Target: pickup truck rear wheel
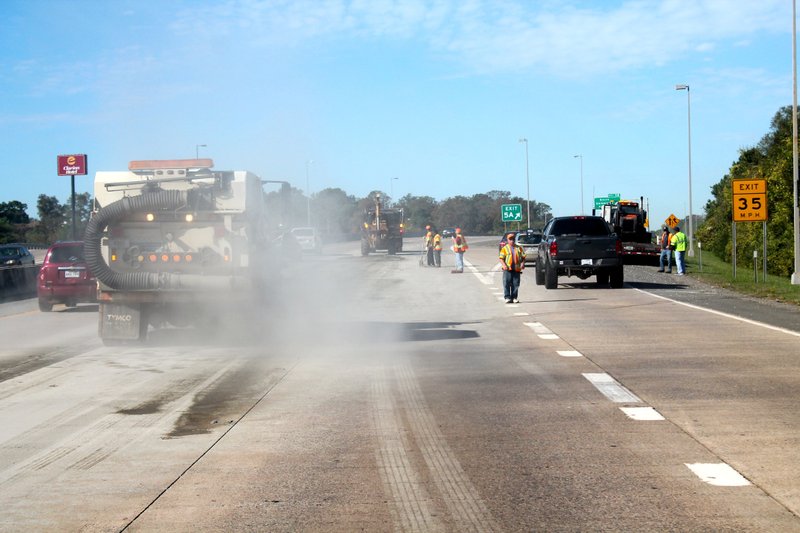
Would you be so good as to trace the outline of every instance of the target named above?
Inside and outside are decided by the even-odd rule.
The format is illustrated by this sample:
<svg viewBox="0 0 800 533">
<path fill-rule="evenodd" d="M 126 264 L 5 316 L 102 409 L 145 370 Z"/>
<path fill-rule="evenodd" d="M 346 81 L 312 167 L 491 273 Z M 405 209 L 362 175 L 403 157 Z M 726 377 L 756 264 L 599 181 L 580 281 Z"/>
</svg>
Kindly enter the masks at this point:
<svg viewBox="0 0 800 533">
<path fill-rule="evenodd" d="M 596 274 L 596 278 L 597 284 L 603 286 L 608 285 L 609 281 L 609 273 L 605 271 L 600 271 Z"/>
<path fill-rule="evenodd" d="M 558 285 L 557 270 L 546 264 L 544 275 L 544 284 L 546 289 L 556 289 Z"/>
<path fill-rule="evenodd" d="M 543 285 L 545 281 L 545 275 L 543 270 L 539 267 L 538 262 L 537 264 L 534 268 L 535 280 L 536 285 Z"/>
<path fill-rule="evenodd" d="M 620 265 L 612 270 L 610 274 L 610 283 L 612 288 L 622 288 L 624 284 L 624 269 L 622 265 Z"/>
</svg>

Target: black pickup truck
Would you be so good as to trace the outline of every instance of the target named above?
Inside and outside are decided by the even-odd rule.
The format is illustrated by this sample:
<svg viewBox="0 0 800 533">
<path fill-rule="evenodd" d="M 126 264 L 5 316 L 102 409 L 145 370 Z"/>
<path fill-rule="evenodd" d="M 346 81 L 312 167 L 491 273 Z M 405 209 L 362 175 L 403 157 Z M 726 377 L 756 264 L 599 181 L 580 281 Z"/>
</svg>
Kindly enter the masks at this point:
<svg viewBox="0 0 800 533">
<path fill-rule="evenodd" d="M 544 228 L 542 240 L 537 247 L 537 258 L 535 270 L 535 280 L 537 285 L 544 284 L 547 289 L 557 289 L 559 276 L 576 276 L 581 279 L 586 279 L 595 274 L 598 285 L 606 285 L 610 282 L 611 287 L 618 288 L 623 286 L 624 275 L 621 242 L 617 235 L 613 233 L 602 217 L 594 216 L 554 217 Z"/>
</svg>

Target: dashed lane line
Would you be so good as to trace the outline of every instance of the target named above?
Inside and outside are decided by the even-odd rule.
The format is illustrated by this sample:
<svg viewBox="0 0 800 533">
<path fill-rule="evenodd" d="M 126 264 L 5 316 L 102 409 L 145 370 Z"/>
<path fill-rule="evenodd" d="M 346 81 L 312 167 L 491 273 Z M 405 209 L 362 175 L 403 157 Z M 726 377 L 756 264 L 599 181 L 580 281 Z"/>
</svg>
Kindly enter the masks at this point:
<svg viewBox="0 0 800 533">
<path fill-rule="evenodd" d="M 608 374 L 606 373 L 583 373 L 582 375 L 600 391 L 605 396 L 614 403 L 643 403 L 638 397 Z"/>
<path fill-rule="evenodd" d="M 711 485 L 731 487 L 747 486 L 751 484 L 746 478 L 726 463 L 713 463 L 709 464 L 699 463 L 690 464 L 689 462 L 684 464 L 703 481 Z"/>
</svg>

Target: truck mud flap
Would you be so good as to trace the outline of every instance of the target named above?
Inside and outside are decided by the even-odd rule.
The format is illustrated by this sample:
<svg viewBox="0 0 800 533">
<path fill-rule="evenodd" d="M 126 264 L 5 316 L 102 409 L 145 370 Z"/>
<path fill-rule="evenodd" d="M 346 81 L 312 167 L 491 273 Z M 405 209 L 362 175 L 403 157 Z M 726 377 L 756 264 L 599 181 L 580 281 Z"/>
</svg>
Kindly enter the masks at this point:
<svg viewBox="0 0 800 533">
<path fill-rule="evenodd" d="M 142 314 L 139 305 L 133 306 L 124 304 L 112 303 L 101 303 L 99 311 L 99 333 L 101 338 L 105 340 L 133 341 L 141 340 L 142 325 Z"/>
</svg>

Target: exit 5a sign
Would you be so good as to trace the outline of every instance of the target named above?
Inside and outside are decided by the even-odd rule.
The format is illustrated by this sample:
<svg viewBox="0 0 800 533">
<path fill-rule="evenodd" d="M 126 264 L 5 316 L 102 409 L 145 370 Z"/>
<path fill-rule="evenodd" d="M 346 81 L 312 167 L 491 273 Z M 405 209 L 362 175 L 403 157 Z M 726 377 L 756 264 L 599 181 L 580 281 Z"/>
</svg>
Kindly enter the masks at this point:
<svg viewBox="0 0 800 533">
<path fill-rule="evenodd" d="M 733 192 L 732 200 L 733 222 L 759 221 L 768 220 L 766 179 L 754 179 L 752 180 L 733 180 L 732 184 Z"/>
<path fill-rule="evenodd" d="M 501 206 L 502 220 L 504 222 L 522 221 L 522 208 L 521 204 L 504 204 Z"/>
</svg>

